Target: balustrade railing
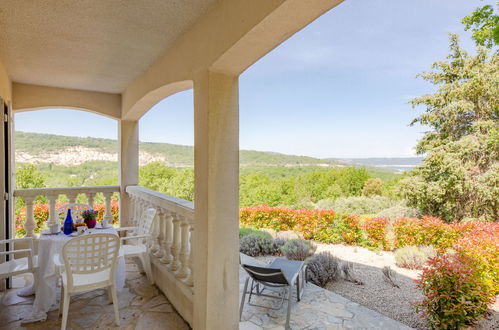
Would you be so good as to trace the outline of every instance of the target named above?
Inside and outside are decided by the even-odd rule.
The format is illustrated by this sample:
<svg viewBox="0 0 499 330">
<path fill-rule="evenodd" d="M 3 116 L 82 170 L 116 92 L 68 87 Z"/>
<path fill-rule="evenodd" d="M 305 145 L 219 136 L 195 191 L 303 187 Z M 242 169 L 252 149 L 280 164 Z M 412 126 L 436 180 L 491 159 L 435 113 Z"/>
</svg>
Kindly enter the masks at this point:
<svg viewBox="0 0 499 330">
<path fill-rule="evenodd" d="M 49 208 L 49 217 L 46 225 L 56 224 L 58 221 L 58 216 L 56 213 L 56 202 L 60 195 L 65 195 L 69 199 L 69 203 L 75 203 L 78 196 L 82 194 L 86 196 L 89 205 L 93 207 L 96 193 L 102 193 L 104 197 L 105 211 L 104 218 L 110 221 L 112 220 L 111 203 L 112 195 L 116 192 L 120 192 L 120 186 L 95 186 L 91 187 L 74 187 L 50 188 L 18 189 L 14 190 L 14 198 L 23 198 L 26 205 L 26 220 L 24 224 L 24 228 L 26 232 L 26 237 L 35 237 L 35 229 L 37 225 L 35 221 L 34 208 L 34 203 L 37 197 L 42 196 L 47 197 Z"/>
<path fill-rule="evenodd" d="M 132 208 L 133 220 L 137 226 L 141 218 L 141 214 L 148 208 L 155 208 L 158 214 L 157 219 L 153 224 L 151 242 L 149 251 L 159 262 L 161 267 L 171 273 L 176 279 L 189 287 L 193 287 L 192 272 L 192 249 L 191 244 L 194 234 L 194 203 L 138 186 L 128 186 L 126 190 L 132 202 Z"/>
</svg>

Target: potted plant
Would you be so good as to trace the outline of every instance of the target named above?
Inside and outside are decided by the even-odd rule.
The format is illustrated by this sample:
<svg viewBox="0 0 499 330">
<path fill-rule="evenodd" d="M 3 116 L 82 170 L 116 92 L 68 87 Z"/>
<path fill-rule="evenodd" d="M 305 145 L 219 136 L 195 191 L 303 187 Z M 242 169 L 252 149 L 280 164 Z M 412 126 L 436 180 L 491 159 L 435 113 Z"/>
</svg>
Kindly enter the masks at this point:
<svg viewBox="0 0 499 330">
<path fill-rule="evenodd" d="M 90 228 L 94 228 L 96 225 L 96 219 L 98 212 L 99 211 L 93 210 L 84 210 L 81 215 L 84 220 L 84 222 L 87 226 L 90 230 Z"/>
</svg>

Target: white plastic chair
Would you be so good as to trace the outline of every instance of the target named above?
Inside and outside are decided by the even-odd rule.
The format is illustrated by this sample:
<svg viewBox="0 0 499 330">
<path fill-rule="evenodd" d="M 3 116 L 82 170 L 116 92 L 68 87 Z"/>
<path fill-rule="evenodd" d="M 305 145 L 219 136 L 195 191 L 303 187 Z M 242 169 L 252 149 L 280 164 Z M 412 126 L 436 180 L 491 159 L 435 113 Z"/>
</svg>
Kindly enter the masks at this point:
<svg viewBox="0 0 499 330">
<path fill-rule="evenodd" d="M 127 257 L 139 257 L 141 261 L 142 267 L 151 283 L 154 284 L 154 279 L 152 273 L 147 243 L 150 238 L 150 231 L 157 211 L 153 208 L 148 208 L 143 213 L 141 217 L 138 221 L 138 227 L 127 227 L 115 228 L 119 232 L 134 232 L 129 236 L 121 237 L 121 252 L 119 253 Z M 125 244 L 124 242 L 129 240 L 133 241 L 137 244 Z"/>
<path fill-rule="evenodd" d="M 34 276 L 38 266 L 38 257 L 33 254 L 33 238 L 29 237 L 25 238 L 0 240 L 0 247 L 4 247 L 2 252 L 0 252 L 0 256 L 14 255 L 9 260 L 0 264 L 0 280 L 25 273 L 32 273 Z M 16 243 L 20 243 L 25 242 L 29 247 L 15 250 Z M 26 257 L 19 258 L 15 259 L 15 254 L 26 254 Z M 10 246 L 10 251 L 6 251 L 8 243 Z M 3 296 L 0 302 L 3 302 Z M 36 280 L 34 284 L 36 287 Z"/>
<path fill-rule="evenodd" d="M 102 288 L 107 288 L 113 303 L 116 325 L 119 325 L 119 310 L 115 282 L 115 275 L 117 260 L 119 253 L 120 245 L 120 241 L 118 236 L 114 234 L 102 233 L 104 234 L 96 234 L 86 235 L 69 240 L 63 247 L 61 255 L 64 263 L 64 268 L 61 275 L 62 279 L 61 300 L 62 307 L 58 312 L 63 314 L 61 329 L 66 329 L 71 293 L 77 293 L 94 290 Z"/>
<path fill-rule="evenodd" d="M 82 213 L 87 210 L 92 210 L 92 206 L 91 208 L 90 205 L 82 203 L 67 203 L 56 209 L 56 213 L 55 213 L 59 222 L 59 224 L 63 224 L 66 218 L 68 210 L 71 209 L 71 213 L 74 224 L 75 223 L 83 222 Z"/>
</svg>

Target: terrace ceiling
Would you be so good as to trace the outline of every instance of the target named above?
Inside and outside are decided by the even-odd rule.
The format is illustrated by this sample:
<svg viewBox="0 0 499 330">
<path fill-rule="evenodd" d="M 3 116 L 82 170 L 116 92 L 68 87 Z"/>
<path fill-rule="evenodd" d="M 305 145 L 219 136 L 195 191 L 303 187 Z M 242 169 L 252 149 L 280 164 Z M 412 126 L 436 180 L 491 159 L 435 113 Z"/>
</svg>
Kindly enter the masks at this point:
<svg viewBox="0 0 499 330">
<path fill-rule="evenodd" d="M 121 93 L 133 80 L 147 69 L 152 63 L 166 52 L 172 44 L 196 22 L 218 0 L 149 0 L 145 1 L 103 0 L 70 1 L 50 0 L 41 1 L 23 0 L 2 0 L 0 8 L 0 60 L 5 66 L 12 81 L 21 83 L 114 93 Z"/>
</svg>

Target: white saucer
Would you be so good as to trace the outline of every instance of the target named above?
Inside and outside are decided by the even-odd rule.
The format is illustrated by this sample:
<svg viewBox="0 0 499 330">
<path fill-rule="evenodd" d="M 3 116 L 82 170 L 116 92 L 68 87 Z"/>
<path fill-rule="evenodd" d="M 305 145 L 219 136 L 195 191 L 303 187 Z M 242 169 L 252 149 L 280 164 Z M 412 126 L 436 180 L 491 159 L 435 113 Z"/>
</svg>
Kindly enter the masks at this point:
<svg viewBox="0 0 499 330">
<path fill-rule="evenodd" d="M 107 227 L 102 227 L 102 225 L 103 224 L 99 223 L 93 228 L 98 229 L 107 229 L 112 228 L 112 225 L 108 225 Z"/>
</svg>

